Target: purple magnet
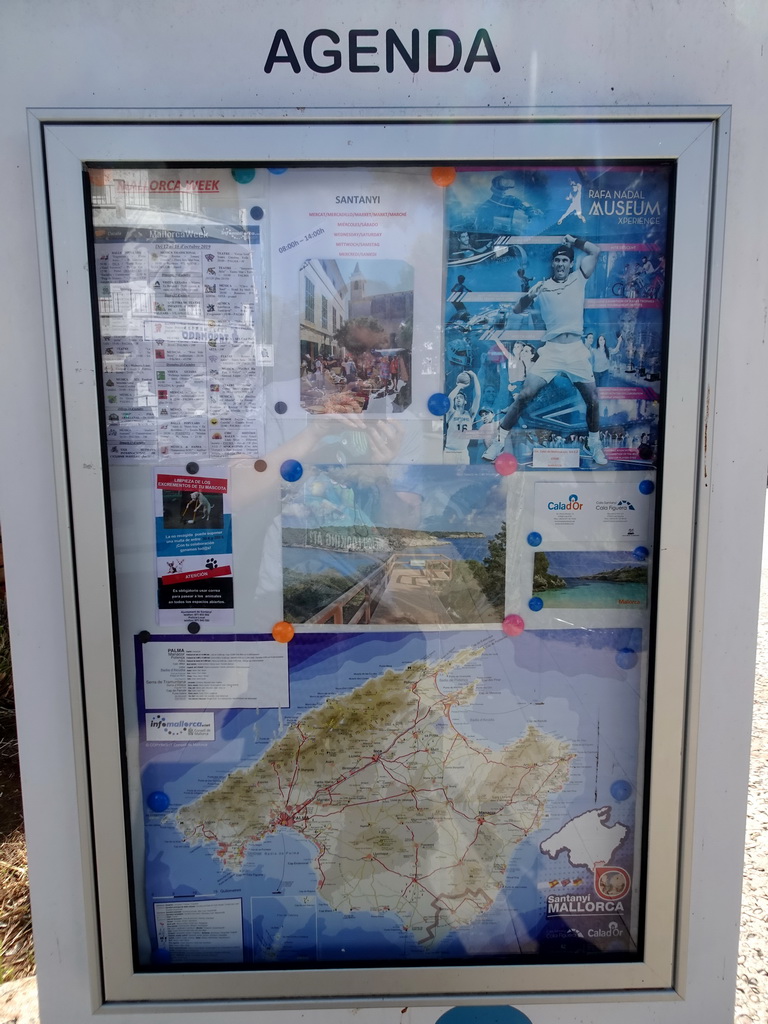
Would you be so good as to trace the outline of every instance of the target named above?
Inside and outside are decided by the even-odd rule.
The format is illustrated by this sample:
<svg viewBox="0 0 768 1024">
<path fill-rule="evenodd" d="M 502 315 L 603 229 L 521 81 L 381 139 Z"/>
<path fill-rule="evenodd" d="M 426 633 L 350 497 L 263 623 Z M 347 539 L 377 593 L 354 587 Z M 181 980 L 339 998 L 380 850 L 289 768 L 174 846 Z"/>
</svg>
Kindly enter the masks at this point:
<svg viewBox="0 0 768 1024">
<path fill-rule="evenodd" d="M 536 612 L 540 611 L 543 607 L 543 600 L 539 597 L 532 597 L 527 604 L 532 611 Z"/>
<path fill-rule="evenodd" d="M 647 495 L 652 494 L 655 488 L 655 485 L 653 481 L 647 479 L 641 481 L 638 485 L 638 489 L 642 494 Z"/>
<path fill-rule="evenodd" d="M 294 482 L 299 480 L 303 474 L 303 466 L 296 460 L 290 459 L 285 461 L 281 464 L 280 471 L 282 478 L 288 482 Z"/>
<path fill-rule="evenodd" d="M 431 395 L 427 401 L 428 410 L 435 416 L 443 416 L 450 410 L 450 400 L 446 394 L 437 392 Z"/>
</svg>

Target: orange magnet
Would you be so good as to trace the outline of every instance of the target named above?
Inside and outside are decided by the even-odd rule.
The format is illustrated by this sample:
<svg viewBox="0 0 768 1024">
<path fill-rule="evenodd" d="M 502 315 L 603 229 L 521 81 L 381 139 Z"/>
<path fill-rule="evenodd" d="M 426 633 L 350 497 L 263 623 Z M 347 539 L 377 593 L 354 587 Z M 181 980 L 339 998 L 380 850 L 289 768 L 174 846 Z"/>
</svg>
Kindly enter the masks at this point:
<svg viewBox="0 0 768 1024">
<path fill-rule="evenodd" d="M 441 187 L 445 187 L 449 186 L 455 181 L 457 172 L 454 167 L 433 167 L 431 171 L 431 176 L 434 183 Z"/>
<path fill-rule="evenodd" d="M 295 632 L 293 625 L 286 621 L 280 621 L 275 624 L 272 630 L 272 635 L 275 641 L 282 643 L 288 643 L 293 639 Z"/>
</svg>

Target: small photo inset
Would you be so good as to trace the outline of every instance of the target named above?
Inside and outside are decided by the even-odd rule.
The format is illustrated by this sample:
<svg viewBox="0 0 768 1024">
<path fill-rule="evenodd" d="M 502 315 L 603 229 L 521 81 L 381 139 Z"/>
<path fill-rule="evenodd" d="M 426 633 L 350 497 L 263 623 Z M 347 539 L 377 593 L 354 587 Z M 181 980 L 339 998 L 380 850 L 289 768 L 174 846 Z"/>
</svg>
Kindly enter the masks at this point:
<svg viewBox="0 0 768 1024">
<path fill-rule="evenodd" d="M 411 360 L 413 325 L 413 267 L 401 260 L 357 260 L 328 258 L 308 260 L 300 269 L 300 390 L 302 407 L 312 414 L 345 413 L 387 416 L 403 412 L 411 403 Z"/>
<path fill-rule="evenodd" d="M 537 551 L 534 555 L 532 587 L 533 596 L 541 598 L 544 608 L 647 608 L 648 573 L 647 564 L 638 560 L 632 551 L 565 551 L 545 552 Z"/>
<path fill-rule="evenodd" d="M 165 530 L 213 529 L 220 530 L 224 527 L 223 493 L 167 489 L 162 492 L 163 526 Z"/>
</svg>

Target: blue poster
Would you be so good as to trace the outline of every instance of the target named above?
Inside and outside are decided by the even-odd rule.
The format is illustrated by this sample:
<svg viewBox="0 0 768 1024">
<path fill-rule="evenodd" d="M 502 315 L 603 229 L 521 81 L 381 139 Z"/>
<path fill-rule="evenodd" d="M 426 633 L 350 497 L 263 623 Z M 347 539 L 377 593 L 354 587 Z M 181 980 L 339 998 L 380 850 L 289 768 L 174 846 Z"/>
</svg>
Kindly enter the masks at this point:
<svg viewBox="0 0 768 1024">
<path fill-rule="evenodd" d="M 521 468 L 585 470 L 654 469 L 658 456 L 659 403 L 663 384 L 666 280 L 668 273 L 668 212 L 671 196 L 671 165 L 661 162 L 639 166 L 521 166 L 459 169 L 446 197 L 445 390 L 451 405 L 445 417 L 444 461 L 451 463 L 493 462 L 503 450 L 512 454 Z"/>
</svg>

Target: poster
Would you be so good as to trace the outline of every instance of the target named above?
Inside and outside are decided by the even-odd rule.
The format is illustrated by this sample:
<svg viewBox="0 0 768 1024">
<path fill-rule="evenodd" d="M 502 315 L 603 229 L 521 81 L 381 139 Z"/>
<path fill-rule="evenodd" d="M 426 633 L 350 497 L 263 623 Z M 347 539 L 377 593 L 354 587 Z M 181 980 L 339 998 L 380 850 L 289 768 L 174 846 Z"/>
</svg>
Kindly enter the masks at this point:
<svg viewBox="0 0 768 1024">
<path fill-rule="evenodd" d="M 182 469 L 174 471 L 155 470 L 156 549 L 157 553 L 157 621 L 164 626 L 206 622 L 220 626 L 233 624 L 234 612 L 232 526 L 228 472 L 225 467 L 207 467 L 211 475 L 192 475 Z"/>
<path fill-rule="evenodd" d="M 502 450 L 514 455 L 522 469 L 595 470 L 654 468 L 658 460 L 659 400 L 663 381 L 670 169 L 664 162 L 641 166 L 530 166 L 459 168 L 454 182 L 446 190 L 445 392 L 451 402 L 445 421 L 444 459 L 453 462 L 493 461 Z"/>
<path fill-rule="evenodd" d="M 364 423 L 392 422 L 381 460 L 417 464 L 440 461 L 440 441 L 427 408 L 428 397 L 440 389 L 442 376 L 440 319 L 443 260 L 441 230 L 444 194 L 431 178 L 429 168 L 385 167 L 289 168 L 269 177 L 269 288 L 276 359 L 273 392 L 281 404 L 281 415 L 268 422 L 268 448 L 275 448 L 305 428 L 316 432 L 318 452 L 307 457 L 314 462 L 329 462 L 337 455 L 347 462 L 370 463 L 373 446 L 366 441 Z M 339 429 L 317 423 L 324 415 L 337 420 Z M 359 418 L 360 430 L 351 423 Z"/>
<path fill-rule="evenodd" d="M 100 329 L 102 384 L 108 458 L 113 465 L 191 457 L 214 457 L 242 452 L 258 455 L 264 448 L 264 369 L 274 363 L 272 345 L 263 334 L 261 240 L 259 223 L 243 226 L 233 199 L 234 180 L 208 170 L 177 179 L 174 172 L 123 169 L 92 174 L 94 213 L 93 258 Z"/>
<path fill-rule="evenodd" d="M 298 634 L 288 646 L 290 705 L 276 708 L 266 695 L 261 707 L 214 710 L 212 735 L 186 743 L 151 730 L 142 735 L 140 755 L 146 830 L 146 901 L 151 930 L 150 963 L 349 964 L 386 960 L 412 963 L 485 960 L 535 954 L 588 957 L 637 951 L 638 833 L 641 792 L 642 636 L 637 629 L 525 632 L 514 645 L 498 630 Z M 240 901 L 243 941 L 223 907 L 214 926 L 200 926 L 195 947 L 185 940 L 184 921 L 210 918 L 209 901 Z M 169 943 L 166 906 L 186 915 Z M 228 925 L 229 957 L 221 957 L 221 929 Z"/>
</svg>

